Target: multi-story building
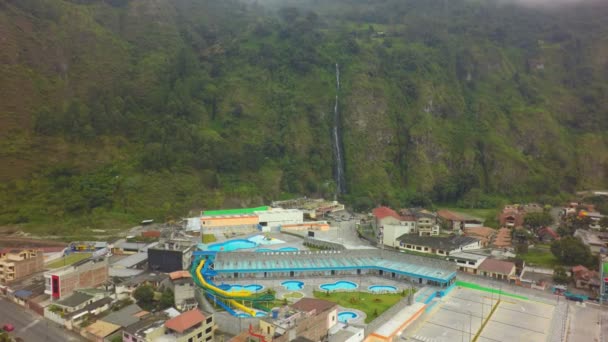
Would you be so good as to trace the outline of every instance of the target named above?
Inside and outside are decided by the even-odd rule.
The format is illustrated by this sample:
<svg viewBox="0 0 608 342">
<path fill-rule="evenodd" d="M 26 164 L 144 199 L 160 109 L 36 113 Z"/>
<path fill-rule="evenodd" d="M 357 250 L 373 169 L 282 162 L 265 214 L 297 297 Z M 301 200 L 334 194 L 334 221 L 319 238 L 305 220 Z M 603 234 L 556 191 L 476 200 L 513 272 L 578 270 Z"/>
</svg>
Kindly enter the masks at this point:
<svg viewBox="0 0 608 342">
<path fill-rule="evenodd" d="M 49 295 L 55 300 L 59 300 L 68 296 L 78 289 L 99 287 L 108 281 L 108 263 L 107 259 L 86 259 L 61 268 L 48 271 L 44 273 L 45 281 L 45 294 Z"/>
<path fill-rule="evenodd" d="M 213 341 L 215 327 L 215 323 L 212 315 L 205 316 L 200 310 L 194 309 L 181 314 L 166 321 L 161 317 L 153 316 L 129 326 L 123 330 L 123 342 L 153 342 L 157 341 L 192 342 L 204 342 Z"/>
<path fill-rule="evenodd" d="M 412 212 L 417 221 L 416 225 L 419 236 L 434 236 L 439 235 L 440 229 L 438 224 L 436 215 L 426 210 L 413 210 Z"/>
<path fill-rule="evenodd" d="M 338 323 L 337 316 L 337 304 L 332 302 L 319 299 L 309 298 L 303 298 L 290 306 L 289 310 L 278 314 L 276 318 L 261 319 L 259 332 L 263 335 L 267 341 L 281 342 L 293 340 L 296 337 L 306 338 L 312 341 L 322 341 L 326 339 L 329 330 Z"/>
<path fill-rule="evenodd" d="M 25 277 L 42 270 L 44 265 L 44 257 L 41 251 L 30 249 L 22 249 L 24 250 L 14 249 L 1 254 L 0 259 L 0 284 L 7 284 L 11 282 Z"/>
<path fill-rule="evenodd" d="M 447 256 L 457 252 L 461 252 L 467 250 L 473 250 L 481 248 L 480 240 L 472 237 L 462 236 L 437 237 L 413 235 L 409 234 L 404 234 L 398 238 L 399 242 L 399 248 L 416 252 L 423 253 L 436 254 L 442 256 Z"/>
<path fill-rule="evenodd" d="M 397 238 L 398 237 L 404 234 L 416 233 L 416 218 L 410 215 L 400 215 L 389 207 L 379 207 L 372 210 L 372 214 L 374 217 L 372 224 L 378 235 L 378 239 L 383 245 L 395 247 L 398 243 Z"/>
<path fill-rule="evenodd" d="M 189 240 L 168 240 L 148 249 L 148 266 L 151 271 L 168 273 L 188 269 L 190 265 L 193 251 L 195 249 L 195 245 Z"/>
</svg>

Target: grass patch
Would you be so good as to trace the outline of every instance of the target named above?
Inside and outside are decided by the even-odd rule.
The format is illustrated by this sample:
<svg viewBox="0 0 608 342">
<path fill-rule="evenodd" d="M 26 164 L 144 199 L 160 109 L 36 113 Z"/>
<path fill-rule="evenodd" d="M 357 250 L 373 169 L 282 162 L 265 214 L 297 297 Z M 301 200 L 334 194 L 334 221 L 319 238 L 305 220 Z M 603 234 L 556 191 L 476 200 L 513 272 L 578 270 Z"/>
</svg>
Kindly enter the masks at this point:
<svg viewBox="0 0 608 342">
<path fill-rule="evenodd" d="M 93 254 L 89 253 L 74 253 L 67 256 L 61 258 L 46 265 L 46 267 L 51 269 L 58 268 L 68 265 L 70 265 L 82 260 L 89 258 Z"/>
<path fill-rule="evenodd" d="M 217 241 L 217 240 L 214 234 L 203 234 L 202 239 L 202 243 L 212 243 Z"/>
<path fill-rule="evenodd" d="M 365 323 L 369 323 L 398 302 L 404 298 L 403 293 L 395 294 L 376 294 L 364 292 L 330 292 L 314 291 L 313 293 L 315 298 L 317 298 L 334 302 L 341 306 L 356 309 L 365 312 L 366 316 Z"/>
<path fill-rule="evenodd" d="M 547 267 L 552 268 L 559 264 L 558 260 L 555 257 L 548 248 L 540 248 L 536 247 L 534 248 L 530 248 L 527 253 L 521 253 L 517 255 L 519 259 L 520 258 L 526 262 L 526 264 L 532 265 L 543 266 Z"/>
</svg>

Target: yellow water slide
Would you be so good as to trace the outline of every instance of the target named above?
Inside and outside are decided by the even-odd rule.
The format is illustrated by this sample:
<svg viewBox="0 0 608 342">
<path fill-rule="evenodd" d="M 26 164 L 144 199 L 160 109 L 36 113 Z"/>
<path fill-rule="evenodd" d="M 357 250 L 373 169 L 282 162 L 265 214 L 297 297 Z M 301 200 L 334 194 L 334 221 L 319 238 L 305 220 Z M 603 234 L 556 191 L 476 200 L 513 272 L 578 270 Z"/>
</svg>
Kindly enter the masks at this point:
<svg viewBox="0 0 608 342">
<path fill-rule="evenodd" d="M 204 267 L 205 261 L 203 258 L 196 269 L 196 274 L 201 284 L 206 288 L 214 292 L 227 298 L 240 298 L 249 297 L 253 294 L 248 290 L 228 291 L 223 290 L 213 285 L 208 283 L 204 278 L 202 274 L 202 268 Z M 254 318 L 256 314 L 256 311 L 239 303 L 235 299 L 230 299 L 229 302 L 235 307 L 249 314 Z"/>
</svg>

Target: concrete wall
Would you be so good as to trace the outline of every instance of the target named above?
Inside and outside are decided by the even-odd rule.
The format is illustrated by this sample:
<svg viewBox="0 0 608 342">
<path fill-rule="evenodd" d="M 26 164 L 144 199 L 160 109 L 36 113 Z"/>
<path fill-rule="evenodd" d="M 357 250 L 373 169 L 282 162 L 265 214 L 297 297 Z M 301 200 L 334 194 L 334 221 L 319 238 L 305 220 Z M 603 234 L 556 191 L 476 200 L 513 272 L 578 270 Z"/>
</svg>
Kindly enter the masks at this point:
<svg viewBox="0 0 608 342">
<path fill-rule="evenodd" d="M 266 227 L 277 227 L 283 225 L 290 225 L 303 223 L 303 213 L 301 210 L 293 209 L 272 209 L 272 210 L 256 212 L 259 220 L 259 224 Z"/>
<path fill-rule="evenodd" d="M 201 227 L 202 229 L 218 227 L 237 226 L 241 226 L 256 225 L 260 222 L 256 215 L 250 215 L 244 216 L 240 215 L 238 216 L 227 216 L 201 217 Z"/>
</svg>

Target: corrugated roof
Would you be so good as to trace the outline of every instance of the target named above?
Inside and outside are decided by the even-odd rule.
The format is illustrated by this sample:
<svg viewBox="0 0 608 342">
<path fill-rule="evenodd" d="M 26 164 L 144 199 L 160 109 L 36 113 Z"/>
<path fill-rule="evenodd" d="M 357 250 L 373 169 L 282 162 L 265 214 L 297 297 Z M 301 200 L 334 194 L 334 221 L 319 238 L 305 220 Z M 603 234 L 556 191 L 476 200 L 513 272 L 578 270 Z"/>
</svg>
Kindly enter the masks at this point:
<svg viewBox="0 0 608 342">
<path fill-rule="evenodd" d="M 186 330 L 204 321 L 205 317 L 199 309 L 193 309 L 195 310 L 188 311 L 165 322 L 165 327 L 166 327 L 179 333 L 182 333 Z"/>
<path fill-rule="evenodd" d="M 179 271 L 176 271 L 168 274 L 171 280 L 175 280 L 183 278 L 191 278 L 191 274 L 187 271 L 183 270 Z"/>
<path fill-rule="evenodd" d="M 516 265 L 512 262 L 494 259 L 487 259 L 482 262 L 478 268 L 479 271 L 483 271 L 497 273 L 506 275 L 510 274 L 515 266 Z"/>
<path fill-rule="evenodd" d="M 131 304 L 118 311 L 110 313 L 108 316 L 102 318 L 103 321 L 118 325 L 125 327 L 139 321 L 139 317 L 135 315 L 143 310 L 136 304 Z"/>
<path fill-rule="evenodd" d="M 121 326 L 99 320 L 87 327 L 86 330 L 88 333 L 100 338 L 104 338 L 115 332 L 121 328 Z"/>
<path fill-rule="evenodd" d="M 302 298 L 297 302 L 290 306 L 297 310 L 308 312 L 316 310 L 317 314 L 329 309 L 337 305 L 336 303 L 320 299 L 308 298 Z"/>
<path fill-rule="evenodd" d="M 80 292 L 74 292 L 74 293 L 66 298 L 55 303 L 59 305 L 67 307 L 75 307 L 84 303 L 88 301 L 93 298 L 93 296 Z"/>
</svg>

